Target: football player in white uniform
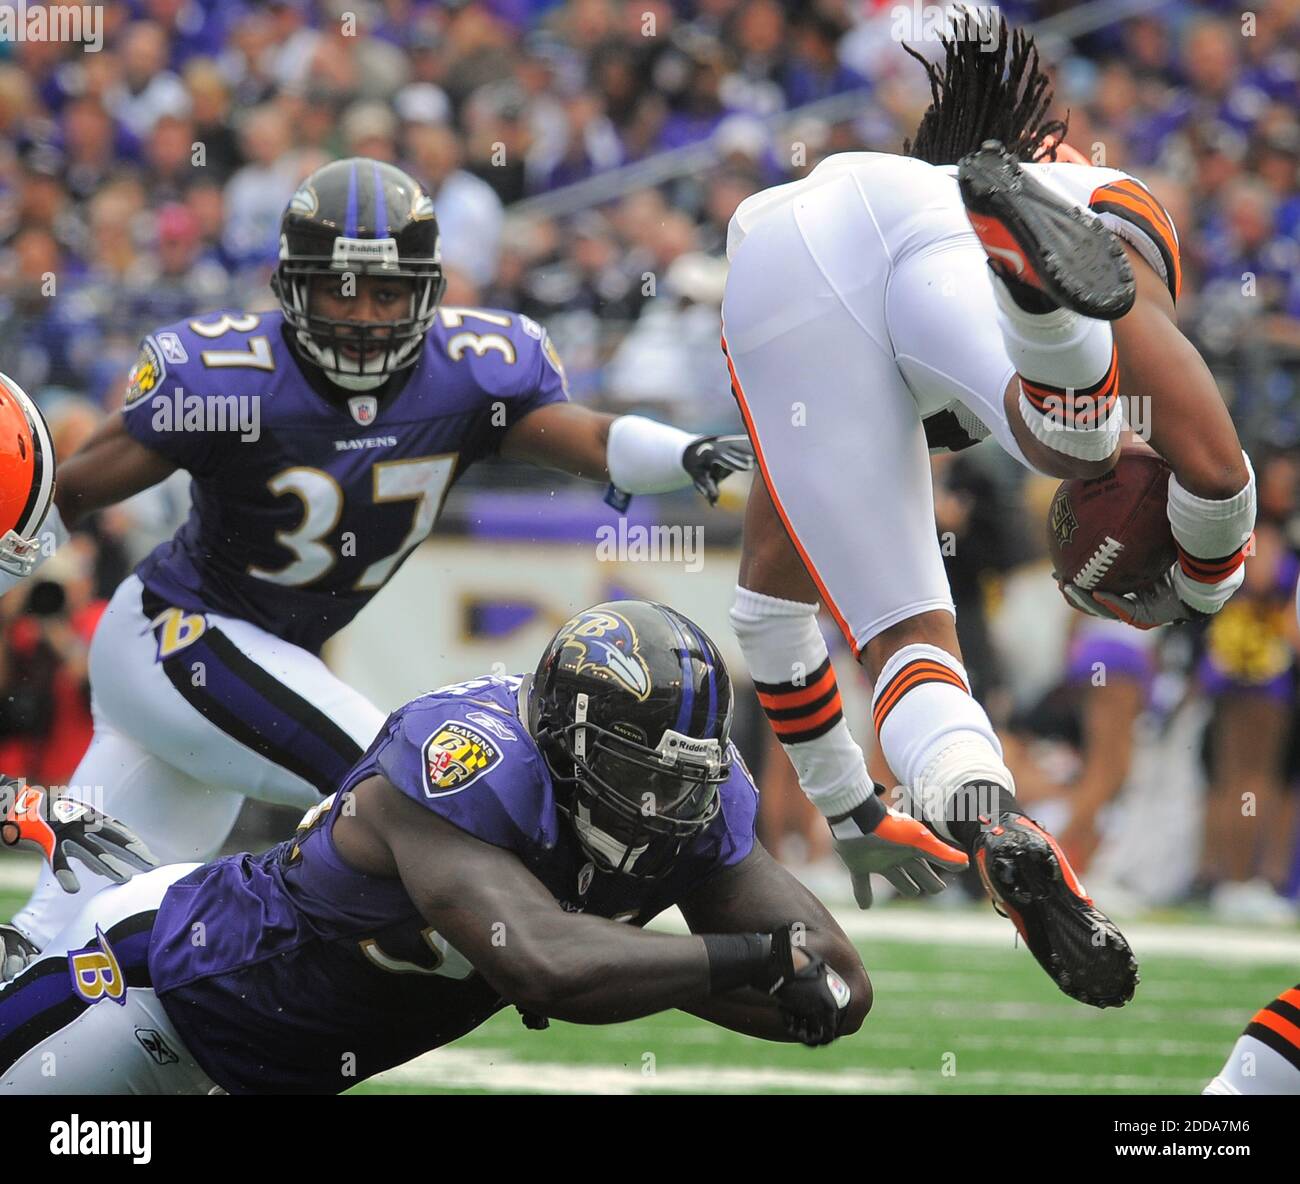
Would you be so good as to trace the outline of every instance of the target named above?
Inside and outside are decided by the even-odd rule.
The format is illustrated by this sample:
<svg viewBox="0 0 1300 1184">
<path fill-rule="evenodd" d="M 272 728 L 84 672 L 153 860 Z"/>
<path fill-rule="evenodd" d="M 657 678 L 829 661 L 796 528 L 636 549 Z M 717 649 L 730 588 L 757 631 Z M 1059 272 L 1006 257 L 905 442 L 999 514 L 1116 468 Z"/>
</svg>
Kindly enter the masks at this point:
<svg viewBox="0 0 1300 1184">
<path fill-rule="evenodd" d="M 1133 995 L 1138 967 L 1124 938 L 1088 897 L 1053 838 L 1016 808 L 1013 781 L 987 713 L 971 696 L 935 528 L 928 448 L 962 448 L 989 435 L 1027 468 L 1061 478 L 1104 474 L 1114 463 L 1124 422 L 1121 394 L 1150 399 L 1150 444 L 1172 465 L 1168 511 L 1180 559 L 1156 585 L 1123 598 L 1064 585 L 1075 607 L 1146 628 L 1218 610 L 1239 584 L 1256 508 L 1254 477 L 1210 373 L 1174 322 L 1180 275 L 1177 235 L 1166 211 L 1140 182 L 1114 169 L 1093 167 L 1063 144 L 1065 125 L 1045 119 L 1052 98 L 1031 39 L 999 23 L 996 53 L 978 14 L 963 14 L 945 42 L 945 61 L 927 67 L 934 101 L 903 155 L 857 152 L 828 158 L 805 179 L 752 196 L 738 208 L 729 230 L 723 347 L 763 476 L 751 495 L 733 621 L 762 702 L 810 797 L 827 816 L 863 908 L 870 904 L 869 873 L 886 872 L 908 894 L 940 890 L 935 870 L 970 855 L 998 908 L 1013 920 L 1035 957 L 1064 992 L 1093 1006 L 1120 1006 Z M 892 841 L 897 815 L 887 811 L 841 716 L 836 679 L 815 622 L 818 600 L 827 606 L 874 682 L 873 720 L 883 753 L 915 807 L 946 843 L 926 850 L 909 831 Z"/>
</svg>

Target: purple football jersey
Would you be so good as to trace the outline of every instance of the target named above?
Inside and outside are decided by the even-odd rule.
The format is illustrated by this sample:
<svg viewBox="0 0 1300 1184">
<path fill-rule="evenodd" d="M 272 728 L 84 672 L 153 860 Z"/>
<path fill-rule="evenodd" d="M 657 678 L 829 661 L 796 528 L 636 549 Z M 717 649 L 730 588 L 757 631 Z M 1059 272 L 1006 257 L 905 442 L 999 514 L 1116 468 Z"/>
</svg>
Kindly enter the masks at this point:
<svg viewBox="0 0 1300 1184">
<path fill-rule="evenodd" d="M 191 474 L 193 507 L 187 523 L 142 562 L 137 571 L 147 588 L 165 604 L 241 618 L 314 652 L 353 618 L 432 528 L 451 484 L 473 461 L 496 452 L 506 431 L 535 408 L 567 398 L 562 366 L 542 327 L 525 316 L 496 310 L 442 308 L 414 366 L 377 392 L 348 392 L 309 381 L 288 342 L 280 311 L 256 314 L 228 310 L 166 327 L 146 337 L 130 380 L 124 416 L 129 435 Z"/>
<path fill-rule="evenodd" d="M 307 817 L 295 837 L 261 855 L 241 854 L 208 864 L 171 886 L 157 914 L 150 956 L 151 980 L 186 1045 L 209 1075 L 230 1092 L 335 1092 L 469 1032 L 505 1005 L 492 988 L 418 913 L 399 880 L 362 875 L 346 865 L 332 841 L 332 827 L 353 786 L 379 773 L 410 799 L 484 841 L 515 853 L 567 911 L 584 912 L 640 925 L 689 894 L 708 876 L 745 858 L 753 848 L 758 792 L 733 748 L 732 774 L 720 788 L 722 809 L 662 879 L 649 882 L 597 872 L 555 805 L 554 788 L 544 759 L 521 720 L 517 705 L 520 678 L 480 678 L 432 692 L 398 709 L 334 796 Z"/>
</svg>

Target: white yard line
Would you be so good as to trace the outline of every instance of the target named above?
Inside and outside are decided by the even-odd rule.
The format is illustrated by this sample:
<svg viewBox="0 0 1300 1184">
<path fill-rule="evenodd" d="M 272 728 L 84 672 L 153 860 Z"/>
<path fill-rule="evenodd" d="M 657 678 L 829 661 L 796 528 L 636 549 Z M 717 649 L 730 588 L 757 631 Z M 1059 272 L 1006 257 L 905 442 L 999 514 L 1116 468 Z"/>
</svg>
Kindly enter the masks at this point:
<svg viewBox="0 0 1300 1184">
<path fill-rule="evenodd" d="M 505 1093 L 527 1092 L 625 1094 L 663 1091 L 708 1092 L 802 1091 L 845 1093 L 933 1093 L 959 1078 L 964 1085 L 1016 1090 L 1055 1089 L 1075 1092 L 1087 1089 L 1193 1092 L 1185 1078 L 1099 1074 L 1012 1072 L 958 1072 L 946 1077 L 938 1064 L 929 1073 L 901 1069 L 875 1073 L 840 1069 L 824 1071 L 704 1065 L 674 1067 L 663 1063 L 671 1054 L 657 1056 L 653 1073 L 642 1071 L 640 1059 L 626 1065 L 607 1066 L 514 1060 L 504 1051 L 443 1048 L 373 1078 L 376 1083 L 446 1089 L 476 1088 Z"/>
<path fill-rule="evenodd" d="M 1176 925 L 1136 921 L 1121 926 L 1140 959 L 1146 955 L 1196 958 L 1221 963 L 1300 965 L 1300 927 L 1282 930 L 1240 929 L 1198 924 Z M 869 949 L 873 940 L 922 944 L 1012 948 L 1018 938 L 1010 922 L 978 906 L 969 910 L 937 912 L 911 908 L 873 910 L 833 909 L 834 916 L 848 936 Z M 655 926 L 684 932 L 685 923 L 674 909 L 655 921 Z"/>
<path fill-rule="evenodd" d="M 1196 958 L 1215 963 L 1300 965 L 1300 926 L 1291 929 L 1233 928 L 1202 924 L 1166 924 L 1133 920 L 1121 926 L 1140 959 L 1146 955 Z M 870 948 L 872 941 L 1012 949 L 1017 939 L 1011 924 L 983 907 L 946 911 L 886 907 L 865 912 L 851 907 L 833 907 L 833 914 L 848 936 Z M 35 884 L 37 859 L 0 853 L 0 890 L 27 891 Z M 685 924 L 677 910 L 671 910 L 655 921 L 654 927 L 685 932 Z"/>
</svg>

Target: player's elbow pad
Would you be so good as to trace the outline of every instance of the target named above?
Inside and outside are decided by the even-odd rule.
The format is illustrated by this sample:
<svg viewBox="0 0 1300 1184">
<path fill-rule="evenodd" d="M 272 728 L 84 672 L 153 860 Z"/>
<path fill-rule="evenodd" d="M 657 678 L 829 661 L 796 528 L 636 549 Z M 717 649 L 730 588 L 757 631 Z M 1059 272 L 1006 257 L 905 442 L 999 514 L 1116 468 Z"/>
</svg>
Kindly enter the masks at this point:
<svg viewBox="0 0 1300 1184">
<path fill-rule="evenodd" d="M 688 445 L 697 438 L 693 433 L 637 415 L 625 415 L 614 419 L 609 428 L 607 448 L 607 466 L 611 481 L 617 488 L 631 494 L 649 494 L 673 491 L 692 485 L 692 479 L 683 466 L 683 455 Z"/>
<path fill-rule="evenodd" d="M 7 593 L 34 571 L 61 546 L 68 541 L 69 532 L 61 517 L 58 507 L 52 504 L 41 528 L 36 537 L 39 542 L 39 551 L 31 565 L 24 573 L 10 570 L 0 570 L 0 595 Z"/>
<path fill-rule="evenodd" d="M 1216 613 L 1243 582 L 1245 561 L 1256 521 L 1256 481 L 1249 459 L 1243 451 L 1248 477 L 1245 487 L 1227 499 L 1202 498 L 1188 491 L 1171 475 L 1168 488 L 1168 516 L 1178 553 L 1178 561 L 1171 574 L 1175 590 L 1183 602 L 1202 612 Z"/>
</svg>

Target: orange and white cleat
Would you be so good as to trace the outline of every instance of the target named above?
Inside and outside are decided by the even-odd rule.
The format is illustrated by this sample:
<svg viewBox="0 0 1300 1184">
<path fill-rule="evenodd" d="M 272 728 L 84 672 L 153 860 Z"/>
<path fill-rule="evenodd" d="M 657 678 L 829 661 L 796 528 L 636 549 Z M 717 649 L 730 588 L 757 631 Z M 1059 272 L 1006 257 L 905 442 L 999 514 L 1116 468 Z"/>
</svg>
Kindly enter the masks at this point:
<svg viewBox="0 0 1300 1184">
<path fill-rule="evenodd" d="M 969 220 L 990 259 L 990 265 L 1022 305 L 1021 291 L 1028 288 L 1038 299 L 1031 311 L 1048 311 L 1062 305 L 1090 318 L 1113 320 L 1125 315 L 1133 306 L 1137 290 L 1132 270 L 1117 238 L 1099 221 L 1058 197 L 1025 171 L 998 141 L 986 141 L 979 150 L 964 157 L 958 164 L 958 182 Z"/>
<path fill-rule="evenodd" d="M 1100 1008 L 1122 1006 L 1132 998 L 1139 980 L 1137 962 L 1130 946 L 1113 922 L 1089 898 L 1056 840 L 1034 821 L 1020 814 L 1004 813 L 995 820 L 981 818 L 982 827 L 974 845 L 974 864 L 998 911 L 1012 920 L 1034 957 L 1062 991 L 1078 1001 Z"/>
</svg>

